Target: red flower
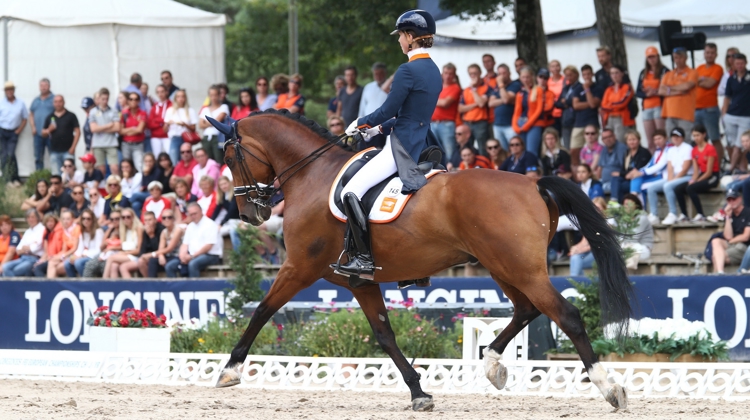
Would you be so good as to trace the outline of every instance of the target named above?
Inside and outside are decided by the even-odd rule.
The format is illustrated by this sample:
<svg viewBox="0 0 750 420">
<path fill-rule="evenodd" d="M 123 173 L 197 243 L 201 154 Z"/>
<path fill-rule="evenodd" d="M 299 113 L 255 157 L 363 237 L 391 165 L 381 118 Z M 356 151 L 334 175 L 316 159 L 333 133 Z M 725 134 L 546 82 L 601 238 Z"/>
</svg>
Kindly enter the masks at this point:
<svg viewBox="0 0 750 420">
<path fill-rule="evenodd" d="M 109 307 L 107 306 L 101 306 L 94 311 L 97 312 L 104 312 L 108 311 Z"/>
<path fill-rule="evenodd" d="M 107 327 L 111 327 L 112 325 L 111 321 L 108 318 L 106 321 L 106 325 Z"/>
<path fill-rule="evenodd" d="M 149 327 L 149 323 L 146 321 L 144 321 L 142 325 L 144 328 L 148 328 Z"/>
<path fill-rule="evenodd" d="M 126 316 L 122 316 L 119 318 L 119 322 L 121 326 L 126 327 L 129 325 L 129 321 L 127 317 Z"/>
<path fill-rule="evenodd" d="M 95 326 L 99 326 L 100 322 L 100 318 L 95 318 L 97 319 L 94 319 L 93 325 Z"/>
</svg>

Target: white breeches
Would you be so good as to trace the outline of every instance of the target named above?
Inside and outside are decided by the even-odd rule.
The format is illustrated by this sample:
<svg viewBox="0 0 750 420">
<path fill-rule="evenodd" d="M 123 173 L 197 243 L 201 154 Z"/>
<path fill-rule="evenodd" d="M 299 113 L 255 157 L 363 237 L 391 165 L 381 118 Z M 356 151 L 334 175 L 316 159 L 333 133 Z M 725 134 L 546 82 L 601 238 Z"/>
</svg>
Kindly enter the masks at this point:
<svg viewBox="0 0 750 420">
<path fill-rule="evenodd" d="M 380 153 L 379 153 L 361 168 L 352 178 L 343 189 L 341 193 L 341 200 L 347 193 L 352 192 L 361 200 L 363 196 L 367 191 L 398 171 L 391 147 L 390 135 L 388 136 L 384 147 Z"/>
</svg>

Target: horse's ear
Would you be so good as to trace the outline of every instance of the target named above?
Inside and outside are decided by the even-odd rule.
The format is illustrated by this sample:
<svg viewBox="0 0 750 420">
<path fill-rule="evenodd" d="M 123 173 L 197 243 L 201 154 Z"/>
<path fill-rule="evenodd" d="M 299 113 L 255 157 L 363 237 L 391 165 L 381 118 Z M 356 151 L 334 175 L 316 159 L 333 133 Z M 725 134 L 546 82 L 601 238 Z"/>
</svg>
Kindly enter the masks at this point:
<svg viewBox="0 0 750 420">
<path fill-rule="evenodd" d="M 226 136 L 231 136 L 233 132 L 233 129 L 231 125 L 220 122 L 209 116 L 206 116 L 207 121 L 212 125 L 220 132 Z"/>
</svg>

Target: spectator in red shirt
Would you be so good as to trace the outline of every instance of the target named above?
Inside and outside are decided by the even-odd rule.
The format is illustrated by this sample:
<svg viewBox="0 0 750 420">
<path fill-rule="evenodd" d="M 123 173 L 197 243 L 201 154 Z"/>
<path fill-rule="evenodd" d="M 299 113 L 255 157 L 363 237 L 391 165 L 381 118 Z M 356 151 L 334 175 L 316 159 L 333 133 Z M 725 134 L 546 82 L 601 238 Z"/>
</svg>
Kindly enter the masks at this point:
<svg viewBox="0 0 750 420">
<path fill-rule="evenodd" d="M 165 125 L 165 118 L 167 111 L 172 105 L 167 88 L 161 84 L 156 87 L 156 92 L 158 100 L 152 107 L 148 117 L 147 126 L 151 131 L 151 140 L 150 138 L 151 150 L 156 157 L 162 152 L 168 152 L 170 145 L 170 139 L 167 133 L 168 126 Z"/>
<path fill-rule="evenodd" d="M 465 124 L 469 126 L 474 136 L 477 143 L 479 153 L 483 155 L 486 154 L 485 145 L 486 141 L 489 137 L 489 109 L 487 105 L 489 100 L 489 86 L 482 81 L 481 74 L 481 68 L 476 64 L 471 64 L 467 70 L 471 79 L 470 86 L 464 89 L 458 108 L 458 112 L 462 114 L 462 118 Z"/>
<path fill-rule="evenodd" d="M 251 112 L 259 111 L 255 93 L 252 88 L 246 88 L 239 90 L 238 102 L 231 114 L 231 119 L 238 120 L 248 116 Z"/>
<path fill-rule="evenodd" d="M 472 146 L 467 145 L 462 147 L 461 152 L 461 159 L 462 161 L 459 167 L 459 170 L 463 170 L 477 168 L 494 169 L 493 166 L 487 158 L 478 154 Z"/>
<path fill-rule="evenodd" d="M 452 156 L 457 147 L 455 135 L 456 120 L 461 92 L 460 86 L 456 82 L 456 68 L 451 62 L 443 66 L 442 77 L 443 86 L 434 112 L 431 121 L 431 129 L 440 143 L 447 157 Z"/>
<path fill-rule="evenodd" d="M 158 222 L 162 222 L 162 214 L 164 210 L 171 209 L 171 201 L 162 196 L 163 186 L 160 181 L 153 181 L 148 184 L 148 190 L 150 195 L 146 200 L 143 206 L 143 209 L 141 213 L 141 221 L 144 222 L 144 215 L 149 212 L 152 212 L 156 218 Z"/>
<path fill-rule="evenodd" d="M 143 143 L 145 139 L 144 130 L 145 132 L 147 117 L 146 112 L 139 108 L 140 96 L 134 92 L 129 92 L 127 98 L 127 102 L 128 108 L 123 110 L 121 117 L 121 123 L 120 134 L 122 138 L 121 150 L 123 159 L 132 159 L 138 171 L 142 171 L 142 163 L 144 151 Z"/>
<path fill-rule="evenodd" d="M 187 143 L 183 143 L 180 147 L 181 160 L 176 163 L 169 182 L 171 190 L 175 191 L 176 180 L 182 180 L 187 184 L 189 189 L 193 182 L 192 170 L 197 165 L 197 161 L 193 157 L 192 146 Z"/>
<path fill-rule="evenodd" d="M 692 132 L 692 138 L 695 144 L 692 150 L 692 160 L 693 172 L 691 180 L 674 188 L 678 202 L 683 214 L 688 214 L 685 199 L 685 192 L 689 195 L 692 202 L 696 210 L 696 214 L 692 220 L 694 222 L 701 222 L 707 220 L 704 216 L 701 202 L 698 194 L 705 192 L 718 185 L 720 176 L 719 169 L 719 160 L 714 146 L 708 142 L 706 128 L 701 125 L 694 125 Z"/>
<path fill-rule="evenodd" d="M 288 92 L 279 94 L 277 102 L 275 106 L 276 109 L 286 109 L 292 113 L 298 113 L 304 115 L 304 111 L 305 97 L 300 92 L 303 79 L 300 74 L 295 74 L 290 77 L 288 84 Z"/>
<path fill-rule="evenodd" d="M 209 218 L 213 217 L 215 211 L 218 211 L 217 206 L 217 191 L 216 191 L 214 178 L 205 175 L 200 178 L 199 183 L 202 197 L 198 198 L 197 202 L 203 210 L 205 216 Z"/>
</svg>

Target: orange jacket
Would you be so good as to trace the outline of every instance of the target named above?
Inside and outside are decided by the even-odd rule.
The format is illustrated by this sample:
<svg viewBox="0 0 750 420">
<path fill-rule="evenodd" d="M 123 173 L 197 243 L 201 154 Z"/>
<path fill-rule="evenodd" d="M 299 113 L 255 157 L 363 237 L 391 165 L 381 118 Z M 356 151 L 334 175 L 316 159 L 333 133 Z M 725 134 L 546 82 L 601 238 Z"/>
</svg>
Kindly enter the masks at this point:
<svg viewBox="0 0 750 420">
<path fill-rule="evenodd" d="M 630 113 L 629 104 L 633 96 L 633 91 L 631 85 L 624 82 L 616 92 L 614 85 L 608 87 L 605 92 L 601 102 L 600 108 L 603 112 L 603 125 L 606 126 L 608 118 L 612 116 L 617 116 L 621 117 L 625 127 L 630 127 L 635 125 Z"/>
<path fill-rule="evenodd" d="M 540 86 L 536 86 L 532 89 L 537 91 L 535 95 L 524 89 L 523 89 L 517 93 L 512 123 L 513 128 L 516 133 L 526 132 L 533 127 L 541 115 L 543 110 L 543 104 L 545 96 Z M 527 120 L 525 124 L 519 127 L 518 123 L 522 113 L 523 99 L 528 96 L 528 101 Z"/>
<path fill-rule="evenodd" d="M 548 89 L 544 91 L 544 99 L 542 112 L 538 120 L 534 125 L 545 128 L 554 125 L 554 119 L 553 115 L 554 109 L 554 105 L 556 97 L 554 93 Z"/>
</svg>

